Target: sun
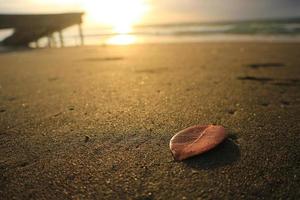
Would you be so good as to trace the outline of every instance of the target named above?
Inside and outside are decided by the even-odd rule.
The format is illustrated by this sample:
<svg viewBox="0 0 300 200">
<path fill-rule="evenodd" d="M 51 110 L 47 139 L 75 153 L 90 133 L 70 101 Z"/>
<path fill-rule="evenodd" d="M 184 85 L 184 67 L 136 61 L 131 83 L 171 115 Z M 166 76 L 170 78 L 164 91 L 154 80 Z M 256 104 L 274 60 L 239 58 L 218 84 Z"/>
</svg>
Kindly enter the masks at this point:
<svg viewBox="0 0 300 200">
<path fill-rule="evenodd" d="M 148 11 L 149 7 L 145 1 L 146 0 L 93 0 L 95 1 L 89 0 L 85 0 L 87 1 L 83 1 L 83 7 L 86 12 L 87 16 L 87 20 L 92 23 L 107 25 L 112 27 L 116 33 L 130 33 L 132 26 L 141 21 L 143 17 L 146 13 Z"/>
</svg>

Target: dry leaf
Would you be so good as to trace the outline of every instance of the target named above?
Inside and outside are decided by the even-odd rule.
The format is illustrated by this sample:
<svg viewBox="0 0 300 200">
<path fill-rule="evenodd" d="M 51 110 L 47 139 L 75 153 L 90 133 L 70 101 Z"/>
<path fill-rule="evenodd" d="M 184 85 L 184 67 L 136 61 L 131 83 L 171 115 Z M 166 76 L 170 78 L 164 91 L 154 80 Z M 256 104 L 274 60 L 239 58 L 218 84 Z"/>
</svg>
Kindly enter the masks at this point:
<svg viewBox="0 0 300 200">
<path fill-rule="evenodd" d="M 204 126 L 193 126 L 185 129 L 179 132 L 172 137 L 170 141 L 170 149 L 173 155 L 174 159 L 180 161 L 193 156 L 206 152 L 210 150 L 215 147 L 223 141 L 227 136 L 225 129 L 221 126 L 209 125 Z"/>
</svg>

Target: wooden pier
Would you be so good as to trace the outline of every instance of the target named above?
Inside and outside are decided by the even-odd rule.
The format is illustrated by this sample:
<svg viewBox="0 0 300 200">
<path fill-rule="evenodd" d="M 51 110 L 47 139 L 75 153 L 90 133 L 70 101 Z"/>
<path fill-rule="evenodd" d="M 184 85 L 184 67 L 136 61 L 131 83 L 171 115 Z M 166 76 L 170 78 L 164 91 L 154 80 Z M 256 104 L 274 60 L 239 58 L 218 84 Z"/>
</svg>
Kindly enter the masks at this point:
<svg viewBox="0 0 300 200">
<path fill-rule="evenodd" d="M 39 47 L 39 42 L 37 41 L 41 38 L 46 37 L 48 38 L 48 46 L 51 47 L 55 42 L 53 35 L 54 33 L 58 33 L 59 37 L 60 45 L 62 48 L 64 45 L 64 40 L 62 32 L 64 29 L 74 25 L 78 25 L 79 35 L 82 46 L 84 43 L 84 39 L 81 26 L 82 22 L 82 17 L 85 13 L 64 13 L 62 14 L 37 14 L 23 15 L 0 14 L 0 29 L 14 29 L 14 33 L 1 41 L 1 44 L 5 46 L 29 46 L 30 43 L 35 42 L 36 47 Z"/>
</svg>

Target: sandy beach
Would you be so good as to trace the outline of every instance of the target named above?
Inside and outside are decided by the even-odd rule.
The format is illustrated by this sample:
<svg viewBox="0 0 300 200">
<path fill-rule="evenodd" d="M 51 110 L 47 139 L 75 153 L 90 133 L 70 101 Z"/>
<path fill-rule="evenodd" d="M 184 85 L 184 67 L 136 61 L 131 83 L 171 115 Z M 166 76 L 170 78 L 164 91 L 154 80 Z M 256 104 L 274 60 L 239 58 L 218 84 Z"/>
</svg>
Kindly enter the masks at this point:
<svg viewBox="0 0 300 200">
<path fill-rule="evenodd" d="M 67 48 L 19 51 L 0 54 L 0 199 L 137 199 L 141 200 L 162 199 L 300 199 L 299 163 L 300 155 L 299 137 L 300 91 L 300 43 L 227 42 L 203 43 L 152 44 L 121 46 L 94 46 Z M 225 126 L 229 134 L 229 138 L 215 149 L 209 152 L 181 162 L 174 161 L 169 149 L 169 140 L 176 132 L 195 124 L 217 124 Z"/>
</svg>

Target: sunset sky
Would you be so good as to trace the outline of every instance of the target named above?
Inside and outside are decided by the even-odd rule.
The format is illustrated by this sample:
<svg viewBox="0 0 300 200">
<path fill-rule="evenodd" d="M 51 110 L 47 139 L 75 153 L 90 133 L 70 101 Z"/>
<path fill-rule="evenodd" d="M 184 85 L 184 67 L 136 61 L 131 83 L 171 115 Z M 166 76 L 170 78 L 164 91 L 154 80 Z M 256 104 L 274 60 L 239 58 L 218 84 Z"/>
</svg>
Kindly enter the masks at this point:
<svg viewBox="0 0 300 200">
<path fill-rule="evenodd" d="M 141 24 L 142 23 L 161 23 L 176 22 L 197 21 L 218 20 L 239 19 L 285 17 L 296 17 L 300 9 L 300 1 L 296 0 L 208 0 L 135 0 L 8 0 L 0 0 L 0 13 L 45 13 L 79 11 L 83 11 L 87 13 L 89 20 L 100 24 L 107 23 L 115 23 L 121 18 L 125 18 L 133 23 Z"/>
</svg>

